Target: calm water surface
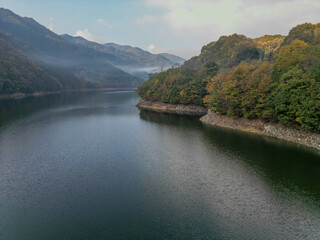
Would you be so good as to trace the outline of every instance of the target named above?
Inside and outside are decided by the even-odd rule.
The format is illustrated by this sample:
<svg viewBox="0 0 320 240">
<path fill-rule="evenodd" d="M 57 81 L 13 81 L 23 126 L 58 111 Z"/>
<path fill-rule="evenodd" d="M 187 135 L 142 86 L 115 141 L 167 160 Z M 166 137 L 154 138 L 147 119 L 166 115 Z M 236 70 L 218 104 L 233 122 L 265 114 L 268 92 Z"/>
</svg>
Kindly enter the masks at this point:
<svg viewBox="0 0 320 240">
<path fill-rule="evenodd" d="M 320 239 L 320 155 L 314 151 L 272 139 L 204 126 L 196 119 L 139 111 L 135 106 L 139 98 L 135 92 L 98 92 L 71 94 L 0 102 L 0 240 L 92 240 L 115 239 L 302 239 Z"/>
</svg>

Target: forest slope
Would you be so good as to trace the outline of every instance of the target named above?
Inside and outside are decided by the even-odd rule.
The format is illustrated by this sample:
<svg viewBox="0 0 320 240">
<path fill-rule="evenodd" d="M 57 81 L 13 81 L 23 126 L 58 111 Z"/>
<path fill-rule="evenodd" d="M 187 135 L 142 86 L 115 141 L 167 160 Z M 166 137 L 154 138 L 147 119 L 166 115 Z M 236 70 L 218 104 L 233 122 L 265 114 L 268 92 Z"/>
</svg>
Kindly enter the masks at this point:
<svg viewBox="0 0 320 240">
<path fill-rule="evenodd" d="M 101 52 L 85 46 L 68 42 L 62 37 L 58 35 L 41 25 L 31 18 L 21 17 L 7 9 L 0 8 L 0 30 L 2 34 L 14 50 L 19 52 L 40 67 L 49 69 L 49 71 L 53 72 L 62 77 L 61 82 L 69 76 L 79 80 L 79 87 L 82 87 L 82 80 L 86 81 L 88 86 L 95 87 L 137 87 L 144 81 L 140 78 L 133 76 L 114 66 L 108 62 L 110 54 Z"/>
<path fill-rule="evenodd" d="M 241 35 L 222 36 L 218 41 L 210 43 L 202 48 L 201 54 L 186 61 L 182 67 L 175 69 L 171 69 L 163 73 L 155 74 L 139 88 L 138 92 L 143 99 L 168 103 L 195 104 L 207 106 L 215 112 L 223 115 L 243 117 L 249 119 L 261 119 L 267 121 L 277 122 L 299 128 L 315 131 L 320 131 L 320 24 L 305 23 L 297 26 L 292 29 L 287 37 L 278 35 L 272 36 L 267 35 L 256 39 L 251 39 Z"/>
</svg>

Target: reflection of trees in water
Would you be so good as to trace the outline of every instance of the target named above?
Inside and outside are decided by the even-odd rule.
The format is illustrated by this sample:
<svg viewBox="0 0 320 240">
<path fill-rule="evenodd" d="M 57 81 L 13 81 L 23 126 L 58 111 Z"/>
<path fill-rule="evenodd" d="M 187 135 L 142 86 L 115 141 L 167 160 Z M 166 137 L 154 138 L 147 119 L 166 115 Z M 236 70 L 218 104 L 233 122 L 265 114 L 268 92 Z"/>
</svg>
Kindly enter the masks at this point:
<svg viewBox="0 0 320 240">
<path fill-rule="evenodd" d="M 61 105 L 65 101 L 67 101 L 66 97 L 62 95 L 58 97 L 56 96 L 34 97 L 30 97 L 22 99 L 0 100 L 0 126 L 12 120 L 19 119 L 32 113 L 39 111 L 43 109 Z"/>
<path fill-rule="evenodd" d="M 137 99 L 137 96 L 135 92 L 127 92 L 115 94 L 107 94 L 113 92 L 111 91 L 109 92 L 88 92 L 68 93 L 38 97 L 29 97 L 21 99 L 0 100 L 0 127 L 5 124 L 9 123 L 11 121 L 16 120 L 42 110 L 60 107 L 67 105 L 88 104 L 92 103 L 93 105 L 97 105 L 110 102 L 110 103 L 114 102 L 117 105 L 122 104 L 128 101 Z"/>
<path fill-rule="evenodd" d="M 141 119 L 149 122 L 153 122 L 161 125 L 165 125 L 181 127 L 188 128 L 201 128 L 201 122 L 200 122 L 198 117 L 183 116 L 179 115 L 162 113 L 152 111 L 144 110 L 140 110 L 140 117 Z"/>
<path fill-rule="evenodd" d="M 264 177 L 270 182 L 272 186 L 276 188 L 280 185 L 285 188 L 288 188 L 294 191 L 298 188 L 299 194 L 315 196 L 315 199 L 320 200 L 320 188 L 319 184 L 320 180 L 320 154 L 304 147 L 298 147 L 297 145 L 289 143 L 266 137 L 238 132 L 219 128 L 205 127 L 203 132 L 210 142 L 228 152 L 240 157 L 248 166 L 252 167 L 263 174 Z"/>
<path fill-rule="evenodd" d="M 210 127 L 204 126 L 196 119 L 182 116 L 165 114 L 142 110 L 139 115 L 141 119 L 163 125 L 174 126 L 186 128 L 196 128 L 200 130 L 208 141 L 226 154 L 234 156 L 245 164 L 248 168 L 252 168 L 261 175 L 272 188 L 277 191 L 283 191 L 287 189 L 295 194 L 319 201 L 320 199 L 320 154 L 304 147 L 298 147 L 297 145 L 266 137 L 215 127 Z"/>
</svg>

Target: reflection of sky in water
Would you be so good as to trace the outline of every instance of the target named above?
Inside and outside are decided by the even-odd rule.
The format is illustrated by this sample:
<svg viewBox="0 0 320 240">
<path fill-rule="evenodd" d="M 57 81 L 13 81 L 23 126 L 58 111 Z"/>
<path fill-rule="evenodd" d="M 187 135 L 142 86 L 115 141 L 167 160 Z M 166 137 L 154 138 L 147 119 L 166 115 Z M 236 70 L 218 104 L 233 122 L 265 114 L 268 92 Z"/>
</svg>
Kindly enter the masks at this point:
<svg viewBox="0 0 320 240">
<path fill-rule="evenodd" d="M 132 92 L 106 94 L 101 92 L 60 96 L 21 100 L 19 106 L 28 106 L 29 111 L 15 118 L 14 103 L 6 112 L 8 117 L 0 132 L 0 239 L 169 239 L 262 239 L 318 239 L 320 232 L 319 196 L 320 168 L 319 155 L 293 145 L 266 138 L 212 128 L 203 127 L 197 120 L 142 111 L 139 116 L 139 111 L 135 106 L 138 100 L 136 93 Z M 41 98 L 49 105 L 48 109 L 40 103 Z"/>
</svg>

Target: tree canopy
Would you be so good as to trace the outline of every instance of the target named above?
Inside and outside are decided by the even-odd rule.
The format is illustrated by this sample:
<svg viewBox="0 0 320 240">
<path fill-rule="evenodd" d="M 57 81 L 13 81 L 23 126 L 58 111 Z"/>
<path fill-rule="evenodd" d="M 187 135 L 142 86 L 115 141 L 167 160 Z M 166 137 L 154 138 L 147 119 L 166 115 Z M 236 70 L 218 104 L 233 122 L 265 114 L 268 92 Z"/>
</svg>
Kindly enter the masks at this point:
<svg viewBox="0 0 320 240">
<path fill-rule="evenodd" d="M 200 55 L 189 60 L 181 67 L 154 75 L 139 88 L 138 92 L 142 98 L 170 103 L 195 104 L 207 106 L 217 113 L 251 119 L 262 119 L 266 121 L 271 121 L 313 131 L 320 131 L 320 24 L 312 24 L 306 23 L 293 28 L 287 37 L 279 35 L 272 36 L 268 35 L 255 39 L 251 39 L 241 35 L 222 36 L 218 41 L 210 43 L 202 48 Z"/>
</svg>

